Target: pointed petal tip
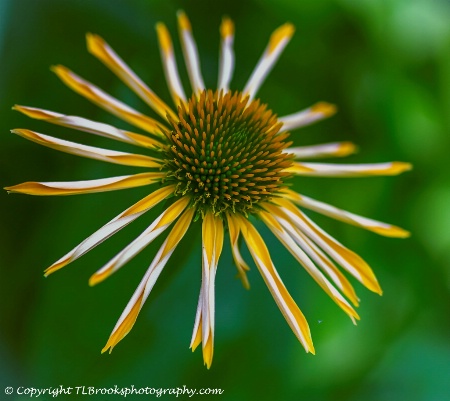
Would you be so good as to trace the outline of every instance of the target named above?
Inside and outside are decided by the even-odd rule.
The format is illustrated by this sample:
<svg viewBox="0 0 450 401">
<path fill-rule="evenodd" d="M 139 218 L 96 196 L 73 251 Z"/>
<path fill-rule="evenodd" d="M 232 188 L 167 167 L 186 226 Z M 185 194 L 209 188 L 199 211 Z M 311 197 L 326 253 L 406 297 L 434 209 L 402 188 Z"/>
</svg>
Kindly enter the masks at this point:
<svg viewBox="0 0 450 401">
<path fill-rule="evenodd" d="M 345 156 L 353 154 L 358 152 L 359 148 L 354 143 L 350 142 L 342 142 L 340 145 L 338 152 L 338 155 L 341 156 Z"/>
<path fill-rule="evenodd" d="M 295 31 L 295 29 L 294 25 L 288 22 L 281 26 L 276 29 L 271 35 L 269 45 L 268 52 L 271 53 L 277 49 L 281 42 L 282 43 L 284 39 L 285 40 L 290 40 L 290 39 L 293 35 Z"/>
<path fill-rule="evenodd" d="M 225 16 L 222 19 L 222 24 L 221 22 L 220 30 L 221 36 L 225 38 L 234 34 L 234 24 L 232 20 L 229 17 Z"/>
<path fill-rule="evenodd" d="M 396 226 L 381 227 L 377 226 L 372 226 L 367 228 L 378 234 L 386 237 L 397 238 L 403 238 L 401 239 L 407 238 L 411 236 L 411 232 Z"/>
<path fill-rule="evenodd" d="M 184 10 L 181 9 L 177 11 L 177 13 L 178 23 L 181 30 L 184 30 L 191 31 L 191 25 L 189 20 Z"/>
<path fill-rule="evenodd" d="M 392 162 L 392 166 L 391 170 L 393 175 L 400 174 L 404 172 L 409 171 L 413 169 L 413 165 L 411 163 L 405 162 Z"/>
<path fill-rule="evenodd" d="M 103 354 L 109 350 L 109 354 L 111 354 L 112 350 L 113 347 L 109 345 L 109 341 L 101 351 L 101 354 Z"/>
<path fill-rule="evenodd" d="M 317 103 L 311 107 L 311 111 L 322 114 L 326 117 L 329 117 L 333 115 L 337 112 L 337 106 L 333 104 L 325 102 L 319 102 Z"/>
</svg>

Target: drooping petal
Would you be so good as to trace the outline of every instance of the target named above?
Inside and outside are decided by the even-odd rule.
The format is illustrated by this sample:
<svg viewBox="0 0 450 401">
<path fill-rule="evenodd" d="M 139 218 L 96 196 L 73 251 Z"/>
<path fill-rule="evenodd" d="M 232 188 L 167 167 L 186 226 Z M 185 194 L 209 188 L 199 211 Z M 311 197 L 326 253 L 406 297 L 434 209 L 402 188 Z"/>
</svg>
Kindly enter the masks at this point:
<svg viewBox="0 0 450 401">
<path fill-rule="evenodd" d="M 106 178 L 93 180 L 66 182 L 28 182 L 4 188 L 9 192 L 33 195 L 69 195 L 102 192 L 117 190 L 147 185 L 149 185 L 158 181 L 165 176 L 166 173 L 154 172 Z"/>
<path fill-rule="evenodd" d="M 287 153 L 294 154 L 296 159 L 311 159 L 327 157 L 343 157 L 347 156 L 356 152 L 356 147 L 353 143 L 349 142 L 339 142 L 335 143 L 331 143 L 318 145 L 309 146 L 293 147 L 286 148 L 284 152 Z"/>
<path fill-rule="evenodd" d="M 280 132 L 289 131 L 312 124 L 313 123 L 329 117 L 335 114 L 337 109 L 335 105 L 324 102 L 319 102 L 304 110 L 285 116 L 279 118 L 279 121 L 283 123 L 283 125 Z"/>
<path fill-rule="evenodd" d="M 359 300 L 352 285 L 325 253 L 320 250 L 307 236 L 294 225 L 290 223 L 287 215 L 279 208 L 274 205 L 267 205 L 263 207 L 274 216 L 276 216 L 278 222 L 287 230 L 292 238 L 303 251 L 315 262 L 317 266 L 321 268 L 347 298 L 357 307 L 359 304 Z"/>
<path fill-rule="evenodd" d="M 412 167 L 410 163 L 400 162 L 372 163 L 374 164 L 344 164 L 306 163 L 294 162 L 286 171 L 299 175 L 306 176 L 337 177 L 350 177 L 373 176 L 386 176 L 397 175 L 403 172 L 410 170 Z"/>
<path fill-rule="evenodd" d="M 308 324 L 304 316 L 288 292 L 277 272 L 264 242 L 260 235 L 250 222 L 241 216 L 232 216 L 240 227 L 246 243 L 254 260 L 270 291 L 287 322 L 307 352 L 315 353 Z"/>
<path fill-rule="evenodd" d="M 371 219 L 340 209 L 326 203 L 321 202 L 287 189 L 284 191 L 287 197 L 299 205 L 327 216 L 368 230 L 387 237 L 405 238 L 410 236 L 409 232 L 399 227 Z"/>
<path fill-rule="evenodd" d="M 284 199 L 277 198 L 273 201 L 280 205 L 283 211 L 288 217 L 291 223 L 297 227 L 346 270 L 370 290 L 381 295 L 382 291 L 376 278 L 370 266 L 358 255 L 342 245 L 313 222 L 289 201 Z"/>
<path fill-rule="evenodd" d="M 168 113 L 173 118 L 177 118 L 172 109 L 155 94 L 131 69 L 115 52 L 102 38 L 97 35 L 88 33 L 86 37 L 87 41 L 88 51 L 96 57 L 110 69 L 129 87 L 145 102 L 162 117 L 165 119 Z"/>
<path fill-rule="evenodd" d="M 319 285 L 330 297 L 352 320 L 354 324 L 356 319 L 360 320 L 357 313 L 339 292 L 326 278 L 314 264 L 306 254 L 296 243 L 291 236 L 296 233 L 291 228 L 289 224 L 285 225 L 286 230 L 279 224 L 283 221 L 280 217 L 276 218 L 267 212 L 261 211 L 259 214 L 262 219 L 274 234 L 286 248 L 305 269 Z"/>
<path fill-rule="evenodd" d="M 149 267 L 147 271 L 126 307 L 115 326 L 105 346 L 102 350 L 102 353 L 108 350 L 111 352 L 114 347 L 127 335 L 132 328 L 143 305 L 150 293 L 157 279 L 176 247 L 183 237 L 188 229 L 195 211 L 195 208 L 187 208 L 177 221 Z"/>
<path fill-rule="evenodd" d="M 45 270 L 45 277 L 60 269 L 77 259 L 107 239 L 127 225 L 139 217 L 160 202 L 172 194 L 175 189 L 176 185 L 168 185 L 155 191 L 138 202 L 117 216 L 94 233 L 83 241 L 73 249 Z"/>
<path fill-rule="evenodd" d="M 286 23 L 275 30 L 271 36 L 268 44 L 264 52 L 251 75 L 243 91 L 244 95 L 249 95 L 251 101 L 253 99 L 267 76 L 280 56 L 285 47 L 291 38 L 295 30 L 294 26 L 290 23 Z"/>
<path fill-rule="evenodd" d="M 162 62 L 166 79 L 171 95 L 176 106 L 178 106 L 181 101 L 186 102 L 186 96 L 179 77 L 175 55 L 170 35 L 166 26 L 162 23 L 158 23 L 156 27 L 160 49 Z"/>
<path fill-rule="evenodd" d="M 180 215 L 190 202 L 189 197 L 182 197 L 170 206 L 140 235 L 93 275 L 89 280 L 89 284 L 92 286 L 97 284 L 107 278 L 119 269 L 146 247 L 166 229 L 170 226 L 175 219 Z"/>
<path fill-rule="evenodd" d="M 84 157 L 121 165 L 144 167 L 160 167 L 161 163 L 160 159 L 154 158 L 149 156 L 116 151 L 95 147 L 83 145 L 73 142 L 56 138 L 25 129 L 17 129 L 10 131 L 13 133 L 39 144 L 59 151 Z"/>
<path fill-rule="evenodd" d="M 215 297 L 215 289 L 214 285 L 218 261 L 222 250 L 224 234 L 223 225 L 221 218 L 216 216 L 211 212 L 207 212 L 203 220 L 202 229 L 202 282 L 199 300 L 191 343 L 191 348 L 195 349 L 200 342 L 200 330 L 203 356 L 204 362 L 209 370 L 213 359 L 214 335 Z"/>
<path fill-rule="evenodd" d="M 250 270 L 249 266 L 243 259 L 239 250 L 238 241 L 240 233 L 240 229 L 232 217 L 227 213 L 227 219 L 232 252 L 233 258 L 236 266 L 238 270 L 238 275 L 242 282 L 244 288 L 249 289 L 250 286 L 246 272 Z"/>
<path fill-rule="evenodd" d="M 153 138 L 143 135 L 119 129 L 111 125 L 94 121 L 80 117 L 66 115 L 38 108 L 17 105 L 12 108 L 32 118 L 45 121 L 54 124 L 94 134 L 139 146 L 150 148 L 160 148 L 164 145 L 159 141 Z"/>
<path fill-rule="evenodd" d="M 163 136 L 162 132 L 167 131 L 167 127 L 155 120 L 141 113 L 115 98 L 109 95 L 96 86 L 77 75 L 64 66 L 59 65 L 52 67 L 52 70 L 67 86 L 85 98 L 114 115 L 148 132 L 156 135 Z"/>
<path fill-rule="evenodd" d="M 229 85 L 233 75 L 234 69 L 234 53 L 233 49 L 234 35 L 234 25 L 231 19 L 227 18 L 223 18 L 222 23 L 220 28 L 221 38 L 221 45 L 219 61 L 219 67 L 218 88 L 219 92 L 221 90 L 225 93 L 229 91 Z"/>
<path fill-rule="evenodd" d="M 205 89 L 205 86 L 201 72 L 198 52 L 195 40 L 193 36 L 190 22 L 186 14 L 181 10 L 177 12 L 179 33 L 186 65 L 193 92 L 196 94 Z"/>
</svg>

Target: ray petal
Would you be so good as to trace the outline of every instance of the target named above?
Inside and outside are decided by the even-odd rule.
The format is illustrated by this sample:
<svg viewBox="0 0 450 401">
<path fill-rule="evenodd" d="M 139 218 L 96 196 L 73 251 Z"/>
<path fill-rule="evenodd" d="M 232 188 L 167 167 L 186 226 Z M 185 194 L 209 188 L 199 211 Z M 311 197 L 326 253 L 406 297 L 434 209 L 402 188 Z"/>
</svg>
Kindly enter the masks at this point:
<svg viewBox="0 0 450 401">
<path fill-rule="evenodd" d="M 180 80 L 174 51 L 170 34 L 165 24 L 161 23 L 157 23 L 156 27 L 161 55 L 162 62 L 166 79 L 171 95 L 177 108 L 181 101 L 186 102 L 186 96 Z"/>
<path fill-rule="evenodd" d="M 304 176 L 335 177 L 350 177 L 373 176 L 386 176 L 397 175 L 403 172 L 410 170 L 412 167 L 410 163 L 400 162 L 373 163 L 371 164 L 344 164 L 306 163 L 294 162 L 293 165 L 285 170 L 288 172 Z"/>
<path fill-rule="evenodd" d="M 307 352 L 315 353 L 308 324 L 304 316 L 288 292 L 277 272 L 264 242 L 260 235 L 251 223 L 243 217 L 239 216 L 234 217 L 240 226 L 245 241 L 256 264 L 274 299 L 292 330 Z"/>
<path fill-rule="evenodd" d="M 278 216 L 276 218 L 271 214 L 263 211 L 259 214 L 268 227 L 286 248 L 297 260 L 313 278 L 319 285 L 330 297 L 352 320 L 355 324 L 355 319 L 360 319 L 356 312 L 341 294 L 326 278 L 315 265 L 303 250 L 297 245 L 292 236 L 295 236 L 295 232 L 288 221 L 284 220 Z"/>
<path fill-rule="evenodd" d="M 149 148 L 160 148 L 164 146 L 161 142 L 157 140 L 144 135 L 139 134 L 119 129 L 111 125 L 94 121 L 80 117 L 66 115 L 38 108 L 17 105 L 12 108 L 32 118 L 45 121 L 54 124 L 105 137 L 139 146 Z"/>
<path fill-rule="evenodd" d="M 329 117 L 335 114 L 337 110 L 335 105 L 324 102 L 319 102 L 308 108 L 298 112 L 288 115 L 279 118 L 279 121 L 283 123 L 283 125 L 280 132 L 289 131 L 306 126 L 321 120 Z"/>
<path fill-rule="evenodd" d="M 218 262 L 223 246 L 224 230 L 221 218 L 216 216 L 211 212 L 207 212 L 203 220 L 202 229 L 202 282 L 193 333 L 190 346 L 194 351 L 201 341 L 204 362 L 209 370 L 213 358 L 214 336 L 215 296 L 215 279 Z"/>
<path fill-rule="evenodd" d="M 91 286 L 95 285 L 104 280 L 118 270 L 147 246 L 173 223 L 188 205 L 190 200 L 188 197 L 182 197 L 170 206 L 157 218 L 153 222 L 146 230 L 114 257 L 100 269 L 90 278 L 89 283 Z"/>
<path fill-rule="evenodd" d="M 87 41 L 88 51 L 96 57 L 110 69 L 129 87 L 145 102 L 163 118 L 165 119 L 168 113 L 172 118 L 176 118 L 176 116 L 172 109 L 155 94 L 134 72 L 100 36 L 94 34 L 88 33 L 86 37 Z"/>
<path fill-rule="evenodd" d="M 177 221 L 155 257 L 126 307 L 115 326 L 105 346 L 102 350 L 102 353 L 107 351 L 111 352 L 114 347 L 127 335 L 132 328 L 145 301 L 149 295 L 161 272 L 178 244 L 185 234 L 192 220 L 195 208 L 187 208 Z"/>
<path fill-rule="evenodd" d="M 136 219 L 160 202 L 172 194 L 175 189 L 175 185 L 168 185 L 157 190 L 136 203 L 117 216 L 79 244 L 73 249 L 45 270 L 45 277 L 60 269 L 79 258 Z"/>
<path fill-rule="evenodd" d="M 335 207 L 326 203 L 316 200 L 287 189 L 285 190 L 286 196 L 300 206 L 304 207 L 327 216 L 365 229 L 387 237 L 405 238 L 410 236 L 409 232 L 399 227 L 361 216 Z"/>
<path fill-rule="evenodd" d="M 238 270 L 238 275 L 242 282 L 244 288 L 249 289 L 250 286 L 246 272 L 250 270 L 249 266 L 243 259 L 239 250 L 238 241 L 240 233 L 240 229 L 238 225 L 230 214 L 226 214 L 229 231 L 232 253 L 235 264 Z"/>
<path fill-rule="evenodd" d="M 308 146 L 294 147 L 290 147 L 285 149 L 285 153 L 295 154 L 295 159 L 312 159 L 328 157 L 343 157 L 347 156 L 356 152 L 357 148 L 353 143 L 349 142 L 338 142 L 336 143 L 330 143 L 318 145 Z"/>
<path fill-rule="evenodd" d="M 267 76 L 275 64 L 294 33 L 295 29 L 293 25 L 289 23 L 286 23 L 275 30 L 271 36 L 268 44 L 264 52 L 251 75 L 243 91 L 244 95 L 249 95 L 251 101 L 253 99 Z"/>
<path fill-rule="evenodd" d="M 192 33 L 192 30 L 190 22 L 186 14 L 181 10 L 177 12 L 179 32 L 185 61 L 193 92 L 196 94 L 205 89 L 205 86 L 201 72 L 200 66 L 200 62 L 196 43 Z"/>
<path fill-rule="evenodd" d="M 139 174 L 106 178 L 101 179 L 67 182 L 28 182 L 4 188 L 9 192 L 33 195 L 69 195 L 102 192 L 117 190 L 147 185 L 160 181 L 165 175 L 165 173 L 153 172 Z"/>
<path fill-rule="evenodd" d="M 219 64 L 218 91 L 222 90 L 224 94 L 229 91 L 229 85 L 233 75 L 234 69 L 235 60 L 233 48 L 234 36 L 234 25 L 231 19 L 227 18 L 223 18 L 222 23 L 220 28 L 221 38 L 221 44 Z"/>
<path fill-rule="evenodd" d="M 56 150 L 75 155 L 102 161 L 117 164 L 141 167 L 160 167 L 161 163 L 160 159 L 154 158 L 149 156 L 116 151 L 95 147 L 83 145 L 73 142 L 56 138 L 25 129 L 16 129 L 11 131 L 13 133 L 21 136 L 29 140 L 39 144 Z"/>
<path fill-rule="evenodd" d="M 111 96 L 96 86 L 80 77 L 64 66 L 59 65 L 52 67 L 52 70 L 67 86 L 90 101 L 114 115 L 152 134 L 163 136 L 162 132 L 167 131 L 167 127 L 155 120 L 141 113 L 115 98 Z"/>
<path fill-rule="evenodd" d="M 335 239 L 328 234 L 313 222 L 303 213 L 289 201 L 284 199 L 276 199 L 275 202 L 281 206 L 283 211 L 289 218 L 290 222 L 305 234 L 346 270 L 370 290 L 381 295 L 382 291 L 374 273 L 370 267 L 362 258 L 352 251 L 345 247 Z"/>
</svg>

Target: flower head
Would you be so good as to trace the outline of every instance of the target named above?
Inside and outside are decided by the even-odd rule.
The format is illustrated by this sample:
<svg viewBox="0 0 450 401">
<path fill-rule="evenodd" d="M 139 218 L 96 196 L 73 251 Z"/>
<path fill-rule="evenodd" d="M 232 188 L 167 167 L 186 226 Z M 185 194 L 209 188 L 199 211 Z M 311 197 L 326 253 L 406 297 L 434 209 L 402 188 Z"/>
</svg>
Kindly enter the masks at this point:
<svg viewBox="0 0 450 401">
<path fill-rule="evenodd" d="M 84 118 L 31 107 L 17 106 L 13 108 L 33 118 L 141 147 L 139 154 L 115 151 L 67 141 L 25 129 L 11 131 L 36 143 L 64 152 L 111 163 L 144 168 L 144 173 L 75 182 L 29 182 L 5 188 L 11 192 L 39 195 L 68 195 L 109 191 L 148 185 L 154 186 L 147 196 L 124 211 L 103 226 L 48 268 L 44 275 L 49 275 L 77 259 L 164 200 L 169 200 L 169 205 L 150 226 L 91 277 L 89 283 L 95 286 L 119 269 L 172 225 L 167 236 L 113 330 L 103 351 L 110 350 L 131 330 L 142 307 L 168 260 L 192 224 L 202 224 L 202 280 L 191 345 L 192 350 L 202 343 L 204 361 L 209 369 L 213 356 L 214 326 L 215 276 L 225 236 L 229 236 L 233 258 L 244 287 L 249 288 L 247 273 L 249 267 L 241 255 L 238 239 L 242 236 L 257 267 L 288 324 L 307 352 L 314 352 L 308 323 L 289 293 L 277 271 L 264 241 L 252 222 L 257 217 L 267 226 L 321 287 L 354 322 L 359 317 L 354 308 L 359 302 L 352 286 L 337 264 L 371 290 L 381 294 L 381 289 L 373 272 L 367 263 L 324 231 L 302 212 L 302 207 L 390 237 L 407 237 L 409 233 L 400 228 L 356 215 L 297 193 L 288 187 L 288 183 L 296 176 L 330 176 L 337 177 L 395 175 L 410 168 L 410 164 L 398 162 L 356 165 L 307 162 L 303 160 L 325 157 L 341 157 L 355 152 L 355 146 L 347 141 L 310 146 L 291 147 L 289 132 L 334 114 L 335 106 L 321 102 L 301 111 L 280 118 L 266 105 L 255 99 L 258 90 L 293 35 L 294 29 L 290 23 L 276 29 L 242 92 L 229 90 L 234 68 L 234 26 L 230 19 L 224 18 L 220 29 L 221 41 L 218 84 L 214 90 L 204 84 L 196 45 L 189 20 L 183 12 L 178 13 L 179 31 L 192 92 L 187 97 L 180 80 L 171 38 L 165 24 L 156 24 L 164 72 L 176 108 L 169 107 L 145 84 L 101 37 L 91 34 L 87 35 L 88 50 L 111 70 L 159 115 L 158 119 L 144 115 L 62 66 L 52 68 L 58 77 L 69 87 L 92 102 L 145 132 L 137 133 Z"/>
</svg>

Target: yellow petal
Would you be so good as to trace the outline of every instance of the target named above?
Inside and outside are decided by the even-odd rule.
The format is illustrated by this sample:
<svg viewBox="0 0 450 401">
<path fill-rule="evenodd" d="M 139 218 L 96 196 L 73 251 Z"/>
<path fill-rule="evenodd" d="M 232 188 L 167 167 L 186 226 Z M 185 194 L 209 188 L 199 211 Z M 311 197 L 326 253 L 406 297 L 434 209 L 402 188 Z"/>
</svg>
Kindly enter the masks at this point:
<svg viewBox="0 0 450 401">
<path fill-rule="evenodd" d="M 8 192 L 20 193 L 32 195 L 69 195 L 102 192 L 149 185 L 158 181 L 164 177 L 166 173 L 156 173 L 150 172 L 133 175 L 86 181 L 64 182 L 28 182 L 5 188 Z"/>
<path fill-rule="evenodd" d="M 137 111 L 109 95 L 94 85 L 80 77 L 64 66 L 59 65 L 52 67 L 52 70 L 67 86 L 79 94 L 83 96 L 95 104 L 122 119 L 150 133 L 160 136 L 164 136 L 162 133 L 167 131 L 167 127 L 155 120 Z"/>
<path fill-rule="evenodd" d="M 166 103 L 164 102 L 149 88 L 145 84 L 100 36 L 88 33 L 86 37 L 87 41 L 88 51 L 100 60 L 109 68 L 128 86 L 152 108 L 165 119 L 168 113 L 172 119 L 176 119 L 176 115 Z"/>
</svg>

